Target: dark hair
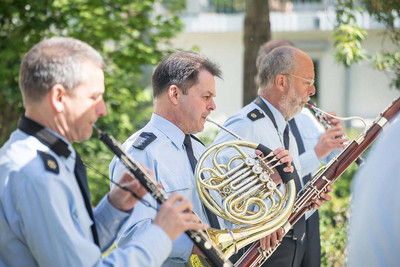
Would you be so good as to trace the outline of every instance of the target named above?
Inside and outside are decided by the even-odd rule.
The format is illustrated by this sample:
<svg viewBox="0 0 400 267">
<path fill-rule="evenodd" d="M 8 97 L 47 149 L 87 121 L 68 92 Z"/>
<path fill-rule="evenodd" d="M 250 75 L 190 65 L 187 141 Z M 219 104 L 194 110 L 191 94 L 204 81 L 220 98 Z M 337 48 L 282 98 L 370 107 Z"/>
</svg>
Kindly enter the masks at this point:
<svg viewBox="0 0 400 267">
<path fill-rule="evenodd" d="M 175 85 L 182 90 L 183 94 L 186 94 L 189 89 L 198 82 L 198 75 L 201 70 L 205 70 L 209 72 L 214 76 L 221 78 L 221 71 L 218 65 L 210 60 L 206 57 L 193 52 L 185 51 L 178 51 L 168 56 L 162 61 L 158 65 L 155 70 L 152 77 L 153 95 L 155 99 L 168 89 L 171 85 Z"/>
<path fill-rule="evenodd" d="M 77 39 L 66 37 L 53 37 L 42 41 L 34 46 L 24 57 L 21 64 L 19 76 L 19 84 L 24 103 L 31 102 L 36 102 L 42 99 L 51 89 L 56 84 L 62 84 L 67 90 L 71 90 L 83 82 L 86 77 L 82 77 L 81 69 L 81 65 L 86 59 L 102 69 L 106 66 L 105 65 L 101 56 L 96 50 L 87 44 Z"/>
<path fill-rule="evenodd" d="M 257 69 L 259 69 L 262 59 L 269 53 L 274 49 L 278 47 L 285 46 L 290 46 L 294 47 L 294 45 L 292 42 L 285 40 L 273 40 L 268 42 L 267 42 L 260 46 L 257 57 L 256 62 Z"/>
</svg>

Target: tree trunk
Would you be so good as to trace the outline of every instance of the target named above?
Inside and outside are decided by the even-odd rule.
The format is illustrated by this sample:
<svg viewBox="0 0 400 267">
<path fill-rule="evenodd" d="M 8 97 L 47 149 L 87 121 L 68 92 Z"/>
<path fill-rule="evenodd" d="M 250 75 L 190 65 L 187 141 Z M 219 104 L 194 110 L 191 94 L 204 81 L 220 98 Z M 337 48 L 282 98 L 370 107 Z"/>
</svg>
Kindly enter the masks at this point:
<svg viewBox="0 0 400 267">
<path fill-rule="evenodd" d="M 257 95 L 257 87 L 255 81 L 255 77 L 257 73 L 256 64 L 256 59 L 259 47 L 264 43 L 270 40 L 271 36 L 269 14 L 269 1 L 263 0 L 246 0 L 246 15 L 244 23 L 244 45 L 245 49 L 244 54 L 243 83 L 243 106 L 251 102 Z"/>
<path fill-rule="evenodd" d="M 21 113 L 20 109 L 18 108 L 18 104 L 21 100 L 17 100 L 12 103 L 7 102 L 7 101 L 3 93 L 4 92 L 0 92 L 0 108 L 1 106 L 0 115 L 0 148 L 4 144 L 6 140 L 8 140 L 10 135 L 12 131 L 16 129 L 18 119 Z"/>
</svg>

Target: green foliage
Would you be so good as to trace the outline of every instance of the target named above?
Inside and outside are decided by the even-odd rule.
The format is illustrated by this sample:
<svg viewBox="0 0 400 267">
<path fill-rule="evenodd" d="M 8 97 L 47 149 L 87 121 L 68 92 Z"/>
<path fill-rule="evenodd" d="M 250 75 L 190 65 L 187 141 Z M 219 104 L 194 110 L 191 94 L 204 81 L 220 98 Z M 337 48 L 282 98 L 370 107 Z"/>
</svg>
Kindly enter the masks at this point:
<svg viewBox="0 0 400 267">
<path fill-rule="evenodd" d="M 195 135 L 203 142 L 203 144 L 207 147 L 209 147 L 213 142 L 219 131 L 218 129 L 214 128 L 209 128 Z"/>
<path fill-rule="evenodd" d="M 395 88 L 400 89 L 400 49 L 399 51 L 389 52 L 384 52 L 376 53 L 373 57 L 374 67 L 382 71 L 387 71 L 393 74 L 395 78 L 392 80 L 390 86 Z"/>
<path fill-rule="evenodd" d="M 319 209 L 320 217 L 321 247 L 321 266 L 344 266 L 346 255 L 345 251 L 347 231 L 347 227 L 349 216 L 348 212 L 350 199 L 350 185 L 355 172 L 357 168 L 356 164 L 353 163 L 337 181 L 334 185 L 334 191 L 331 193 L 332 197 L 332 201 L 324 203 L 325 204 Z"/>
<path fill-rule="evenodd" d="M 391 76 L 392 80 L 390 86 L 400 90 L 400 29 L 395 27 L 395 20 L 399 19 L 400 9 L 400 0 L 364 0 L 360 1 L 350 0 L 339 0 L 336 9 L 336 20 L 337 24 L 334 31 L 335 47 L 335 57 L 338 62 L 343 64 L 347 67 L 354 63 L 357 63 L 363 60 L 368 59 L 372 60 L 373 66 L 379 70 L 387 72 Z M 360 28 L 357 23 L 355 17 L 357 13 L 363 15 L 365 11 L 375 19 L 384 25 L 386 29 L 385 35 L 395 47 L 391 52 L 384 49 L 374 55 L 370 55 L 362 46 L 362 42 L 367 36 L 366 31 Z"/>
<path fill-rule="evenodd" d="M 366 38 L 366 32 L 362 29 L 356 24 L 355 14 L 353 11 L 354 7 L 353 5 L 353 1 L 337 1 L 339 2 L 336 8 L 336 19 L 338 24 L 334 31 L 335 47 L 335 57 L 339 63 L 343 63 L 346 67 L 350 66 L 353 62 L 356 63 L 362 60 L 366 59 L 366 51 L 362 49 L 361 42 Z"/>
<path fill-rule="evenodd" d="M 24 54 L 35 44 L 44 38 L 56 35 L 63 36 L 71 36 L 86 42 L 91 45 L 103 55 L 107 66 L 105 73 L 106 92 L 104 97 L 107 102 L 108 115 L 97 123 L 98 127 L 108 131 L 120 140 L 124 140 L 134 131 L 143 125 L 149 118 L 151 111 L 151 92 L 144 89 L 148 85 L 151 70 L 148 66 L 157 64 L 164 55 L 170 51 L 169 39 L 181 29 L 182 25 L 175 13 L 184 7 L 184 0 L 116 0 L 110 1 L 90 0 L 39 0 L 35 1 L 21 0 L 0 0 L 0 107 L 0 147 L 5 141 L 16 126 L 16 122 L 23 110 L 21 97 L 18 86 L 18 73 L 21 60 Z M 83 144 L 77 144 L 76 147 L 83 159 L 105 174 L 108 174 L 108 164 L 113 156 L 97 139 L 93 138 Z M 90 185 L 94 203 L 98 202 L 100 197 L 108 190 L 108 182 L 89 172 Z M 170 8 L 175 8 L 165 15 L 154 14 L 154 6 L 161 3 Z"/>
<path fill-rule="evenodd" d="M 373 15 L 376 20 L 380 22 L 384 23 L 389 30 L 394 33 L 391 37 L 392 37 L 394 41 L 400 41 L 400 29 L 395 27 L 395 20 L 398 19 L 400 12 L 400 0 L 363 0 L 362 2 L 369 14 Z"/>
</svg>

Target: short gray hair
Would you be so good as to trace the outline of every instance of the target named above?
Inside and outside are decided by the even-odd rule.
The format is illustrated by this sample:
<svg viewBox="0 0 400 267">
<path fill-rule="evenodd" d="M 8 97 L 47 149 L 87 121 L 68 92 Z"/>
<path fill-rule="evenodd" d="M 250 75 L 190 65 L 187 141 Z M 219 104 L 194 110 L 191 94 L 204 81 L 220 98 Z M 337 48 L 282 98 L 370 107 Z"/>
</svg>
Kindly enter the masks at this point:
<svg viewBox="0 0 400 267">
<path fill-rule="evenodd" d="M 71 90 L 83 82 L 86 77 L 83 77 L 81 71 L 81 64 L 85 61 L 89 61 L 102 69 L 106 68 L 104 62 L 100 54 L 93 48 L 87 44 L 79 40 L 68 37 L 54 37 L 44 40 L 34 46 L 24 57 L 21 64 L 19 76 L 19 84 L 24 103 L 31 102 L 38 102 L 48 93 L 55 84 L 62 84 L 67 90 Z"/>
<path fill-rule="evenodd" d="M 265 43 L 261 46 L 260 46 L 257 57 L 256 62 L 257 69 L 261 68 L 260 67 L 260 65 L 264 57 L 274 49 L 278 47 L 285 46 L 291 46 L 295 47 L 293 43 L 291 41 L 285 40 L 272 40 Z"/>
<path fill-rule="evenodd" d="M 274 49 L 263 58 L 258 67 L 259 67 L 257 77 L 260 86 L 260 90 L 269 89 L 274 82 L 277 75 L 282 74 L 288 73 L 294 69 L 296 64 L 295 59 L 296 52 L 296 48 L 288 46 L 282 46 Z"/>
</svg>

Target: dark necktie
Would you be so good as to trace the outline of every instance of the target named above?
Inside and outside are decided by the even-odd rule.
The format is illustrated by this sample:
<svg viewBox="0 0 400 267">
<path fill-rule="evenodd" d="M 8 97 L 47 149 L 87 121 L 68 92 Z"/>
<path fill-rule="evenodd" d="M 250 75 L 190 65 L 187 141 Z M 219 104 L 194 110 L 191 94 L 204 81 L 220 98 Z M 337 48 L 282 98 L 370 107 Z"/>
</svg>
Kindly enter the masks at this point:
<svg viewBox="0 0 400 267">
<path fill-rule="evenodd" d="M 77 181 L 84 200 L 86 208 L 90 217 L 93 222 L 91 226 L 94 241 L 100 248 L 100 245 L 98 235 L 95 224 L 95 222 L 91 205 L 90 195 L 88 183 L 86 173 L 86 169 L 78 153 L 76 151 L 76 162 L 74 172 Z"/>
<path fill-rule="evenodd" d="M 305 216 L 301 216 L 303 217 L 293 226 L 293 237 L 301 240 L 302 242 L 305 232 Z M 284 142 L 285 149 L 289 150 L 289 125 L 287 124 L 286 126 L 283 134 Z M 301 189 L 300 177 L 297 178 L 299 179 L 294 179 L 296 188 L 296 193 L 298 193 Z"/>
<path fill-rule="evenodd" d="M 284 145 L 286 150 L 289 150 L 289 125 L 287 124 L 284 131 L 283 135 L 284 141 Z M 297 193 L 302 189 L 301 184 L 299 179 L 294 179 L 295 181 L 296 189 L 296 193 Z"/>
<path fill-rule="evenodd" d="M 195 171 L 196 163 L 197 165 L 197 160 L 194 155 L 191 140 L 190 135 L 185 135 L 184 144 L 191 166 L 193 172 Z M 215 214 L 213 213 L 203 204 L 203 206 L 209 221 L 211 227 L 214 228 L 219 229 L 220 227 L 218 220 Z"/>
<path fill-rule="evenodd" d="M 185 135 L 184 143 L 185 149 L 186 147 L 186 152 L 188 156 L 191 166 L 193 172 L 195 171 L 196 163 L 197 165 L 197 160 L 194 155 L 191 140 L 190 135 Z"/>
<path fill-rule="evenodd" d="M 284 142 L 284 146 L 286 150 L 289 150 L 289 129 L 288 124 L 287 124 L 284 130 L 283 136 Z"/>
</svg>

